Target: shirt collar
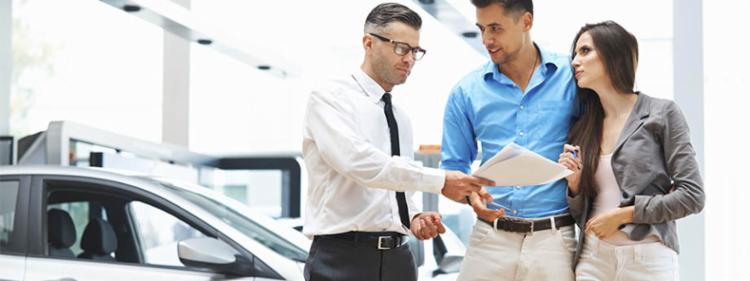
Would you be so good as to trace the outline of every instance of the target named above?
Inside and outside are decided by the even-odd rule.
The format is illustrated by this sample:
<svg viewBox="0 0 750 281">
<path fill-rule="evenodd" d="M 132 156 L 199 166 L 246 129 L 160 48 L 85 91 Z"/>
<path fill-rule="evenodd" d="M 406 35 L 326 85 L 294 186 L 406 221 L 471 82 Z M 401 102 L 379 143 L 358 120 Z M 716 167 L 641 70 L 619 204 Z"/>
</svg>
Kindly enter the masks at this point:
<svg viewBox="0 0 750 281">
<path fill-rule="evenodd" d="M 541 60 L 541 65 L 546 66 L 542 69 L 544 77 L 547 77 L 558 69 L 565 67 L 566 60 L 553 60 L 550 54 L 544 49 L 535 43 L 533 44 L 538 50 L 540 54 Z M 502 81 L 500 78 L 506 76 L 499 71 L 499 65 L 495 64 L 491 61 L 485 65 L 483 72 L 485 80 L 491 77 L 498 81 Z"/>
<path fill-rule="evenodd" d="M 374 103 L 377 103 L 381 101 L 382 97 L 386 91 L 373 79 L 362 70 L 358 68 L 357 70 L 352 72 L 352 77 L 357 84 L 363 92 L 364 95 Z"/>
</svg>

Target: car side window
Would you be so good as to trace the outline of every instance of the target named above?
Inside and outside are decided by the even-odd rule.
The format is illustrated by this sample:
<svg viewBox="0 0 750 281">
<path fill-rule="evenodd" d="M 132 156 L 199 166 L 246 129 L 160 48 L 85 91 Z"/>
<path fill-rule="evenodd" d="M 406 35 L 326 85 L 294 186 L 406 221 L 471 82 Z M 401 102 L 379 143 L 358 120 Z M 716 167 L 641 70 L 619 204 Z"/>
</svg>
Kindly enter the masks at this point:
<svg viewBox="0 0 750 281">
<path fill-rule="evenodd" d="M 122 214 L 127 199 L 112 192 L 108 192 L 101 186 L 89 183 L 63 180 L 44 180 L 46 202 L 45 211 L 46 229 L 43 230 L 46 235 L 46 256 L 53 258 L 85 260 L 101 262 L 115 262 L 138 263 L 140 259 L 127 223 Z"/>
<path fill-rule="evenodd" d="M 145 264 L 165 266 L 172 266 L 185 267 L 178 257 L 178 251 L 177 246 L 180 241 L 192 238 L 205 238 L 207 236 L 176 217 L 164 211 L 142 202 L 135 201 L 128 204 L 129 209 L 132 215 L 135 226 L 135 230 L 144 259 Z"/>
<path fill-rule="evenodd" d="M 9 243 L 10 243 L 13 236 L 16 211 L 17 200 L 20 184 L 18 181 L 0 181 L 0 253 L 5 252 Z"/>
<path fill-rule="evenodd" d="M 70 202 L 53 204 L 49 204 L 47 208 L 48 214 L 48 224 L 53 225 L 62 223 L 52 220 L 58 220 L 57 216 L 61 213 L 67 213 L 73 223 L 74 235 L 75 239 L 71 239 L 72 243 L 73 244 L 68 247 L 75 256 L 80 255 L 83 251 L 81 247 L 81 239 L 87 225 L 89 224 L 91 215 L 89 205 L 92 203 L 85 201 L 80 201 L 76 202 Z M 64 235 L 62 234 L 57 234 L 59 228 L 65 228 L 61 225 L 49 232 L 50 236 Z M 102 218 L 106 219 L 106 212 L 102 209 L 101 214 Z M 50 248 L 50 256 L 54 256 L 53 252 Z M 50 245 L 51 249 L 56 245 Z M 49 216 L 54 216 L 54 218 L 50 218 Z M 50 237 L 50 239 L 54 240 L 54 238 Z"/>
</svg>

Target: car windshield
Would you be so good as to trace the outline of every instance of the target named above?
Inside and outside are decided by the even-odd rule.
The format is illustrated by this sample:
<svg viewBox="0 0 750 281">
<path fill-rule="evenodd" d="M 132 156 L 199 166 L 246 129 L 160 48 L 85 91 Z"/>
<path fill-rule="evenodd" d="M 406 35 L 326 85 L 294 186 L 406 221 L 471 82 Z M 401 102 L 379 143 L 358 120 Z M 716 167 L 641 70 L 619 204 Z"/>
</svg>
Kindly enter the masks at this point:
<svg viewBox="0 0 750 281">
<path fill-rule="evenodd" d="M 303 262 L 306 260 L 308 253 L 304 250 L 287 240 L 262 226 L 231 208 L 209 197 L 177 187 L 169 183 L 161 182 L 159 183 L 173 191 L 180 196 L 188 200 L 207 211 L 211 213 L 247 236 L 262 244 L 281 255 L 296 261 Z"/>
</svg>

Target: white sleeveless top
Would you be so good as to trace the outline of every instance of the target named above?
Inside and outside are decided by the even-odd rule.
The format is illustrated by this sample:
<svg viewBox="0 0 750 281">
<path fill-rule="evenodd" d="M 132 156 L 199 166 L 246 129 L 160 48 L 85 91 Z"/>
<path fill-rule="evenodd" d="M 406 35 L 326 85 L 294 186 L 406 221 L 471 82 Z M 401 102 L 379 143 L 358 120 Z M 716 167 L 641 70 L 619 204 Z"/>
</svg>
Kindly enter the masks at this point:
<svg viewBox="0 0 750 281">
<path fill-rule="evenodd" d="M 611 164 L 612 154 L 601 155 L 594 178 L 595 183 L 598 188 L 598 192 L 593 204 L 593 214 L 590 218 L 597 216 L 619 207 L 621 198 L 621 190 L 616 180 Z M 611 244 L 618 245 L 628 245 L 660 241 L 657 236 L 651 235 L 640 241 L 634 241 L 629 239 L 625 233 L 621 231 L 617 231 L 616 233 L 603 240 Z"/>
</svg>

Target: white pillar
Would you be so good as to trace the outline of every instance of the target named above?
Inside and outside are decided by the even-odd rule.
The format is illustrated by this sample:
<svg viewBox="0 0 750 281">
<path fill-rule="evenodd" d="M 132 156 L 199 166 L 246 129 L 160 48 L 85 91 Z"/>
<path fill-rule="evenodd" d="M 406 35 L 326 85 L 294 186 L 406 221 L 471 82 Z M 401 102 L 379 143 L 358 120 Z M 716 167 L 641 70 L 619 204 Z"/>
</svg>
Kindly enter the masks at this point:
<svg viewBox="0 0 750 281">
<path fill-rule="evenodd" d="M 163 90 L 162 113 L 162 142 L 188 147 L 189 143 L 190 83 L 190 42 L 186 40 L 168 32 L 164 32 L 164 38 L 163 55 L 164 59 L 163 72 Z M 171 0 L 189 10 L 190 7 L 190 0 Z"/>
<path fill-rule="evenodd" d="M 692 143 L 697 153 L 697 158 L 705 181 L 704 159 L 705 155 L 704 142 L 704 108 L 703 57 L 703 33 L 702 0 L 673 0 L 673 35 L 674 99 L 680 106 L 687 117 L 691 131 L 691 137 Z M 679 257 L 680 269 L 680 279 L 689 281 L 694 280 L 705 280 L 705 232 L 704 213 L 678 220 L 678 234 L 681 253 Z"/>
<path fill-rule="evenodd" d="M 11 43 L 12 35 L 12 0 L 0 0 L 0 135 L 6 135 L 10 134 L 10 96 L 12 69 L 12 47 Z"/>
<path fill-rule="evenodd" d="M 750 261 L 750 227 L 748 215 L 750 211 L 750 153 L 748 146 L 750 142 L 750 71 L 747 66 L 750 62 L 750 7 L 749 1 L 723 0 L 703 1 L 704 70 L 705 96 L 705 146 L 707 206 L 706 211 L 706 280 L 748 280 L 748 261 Z"/>
</svg>

